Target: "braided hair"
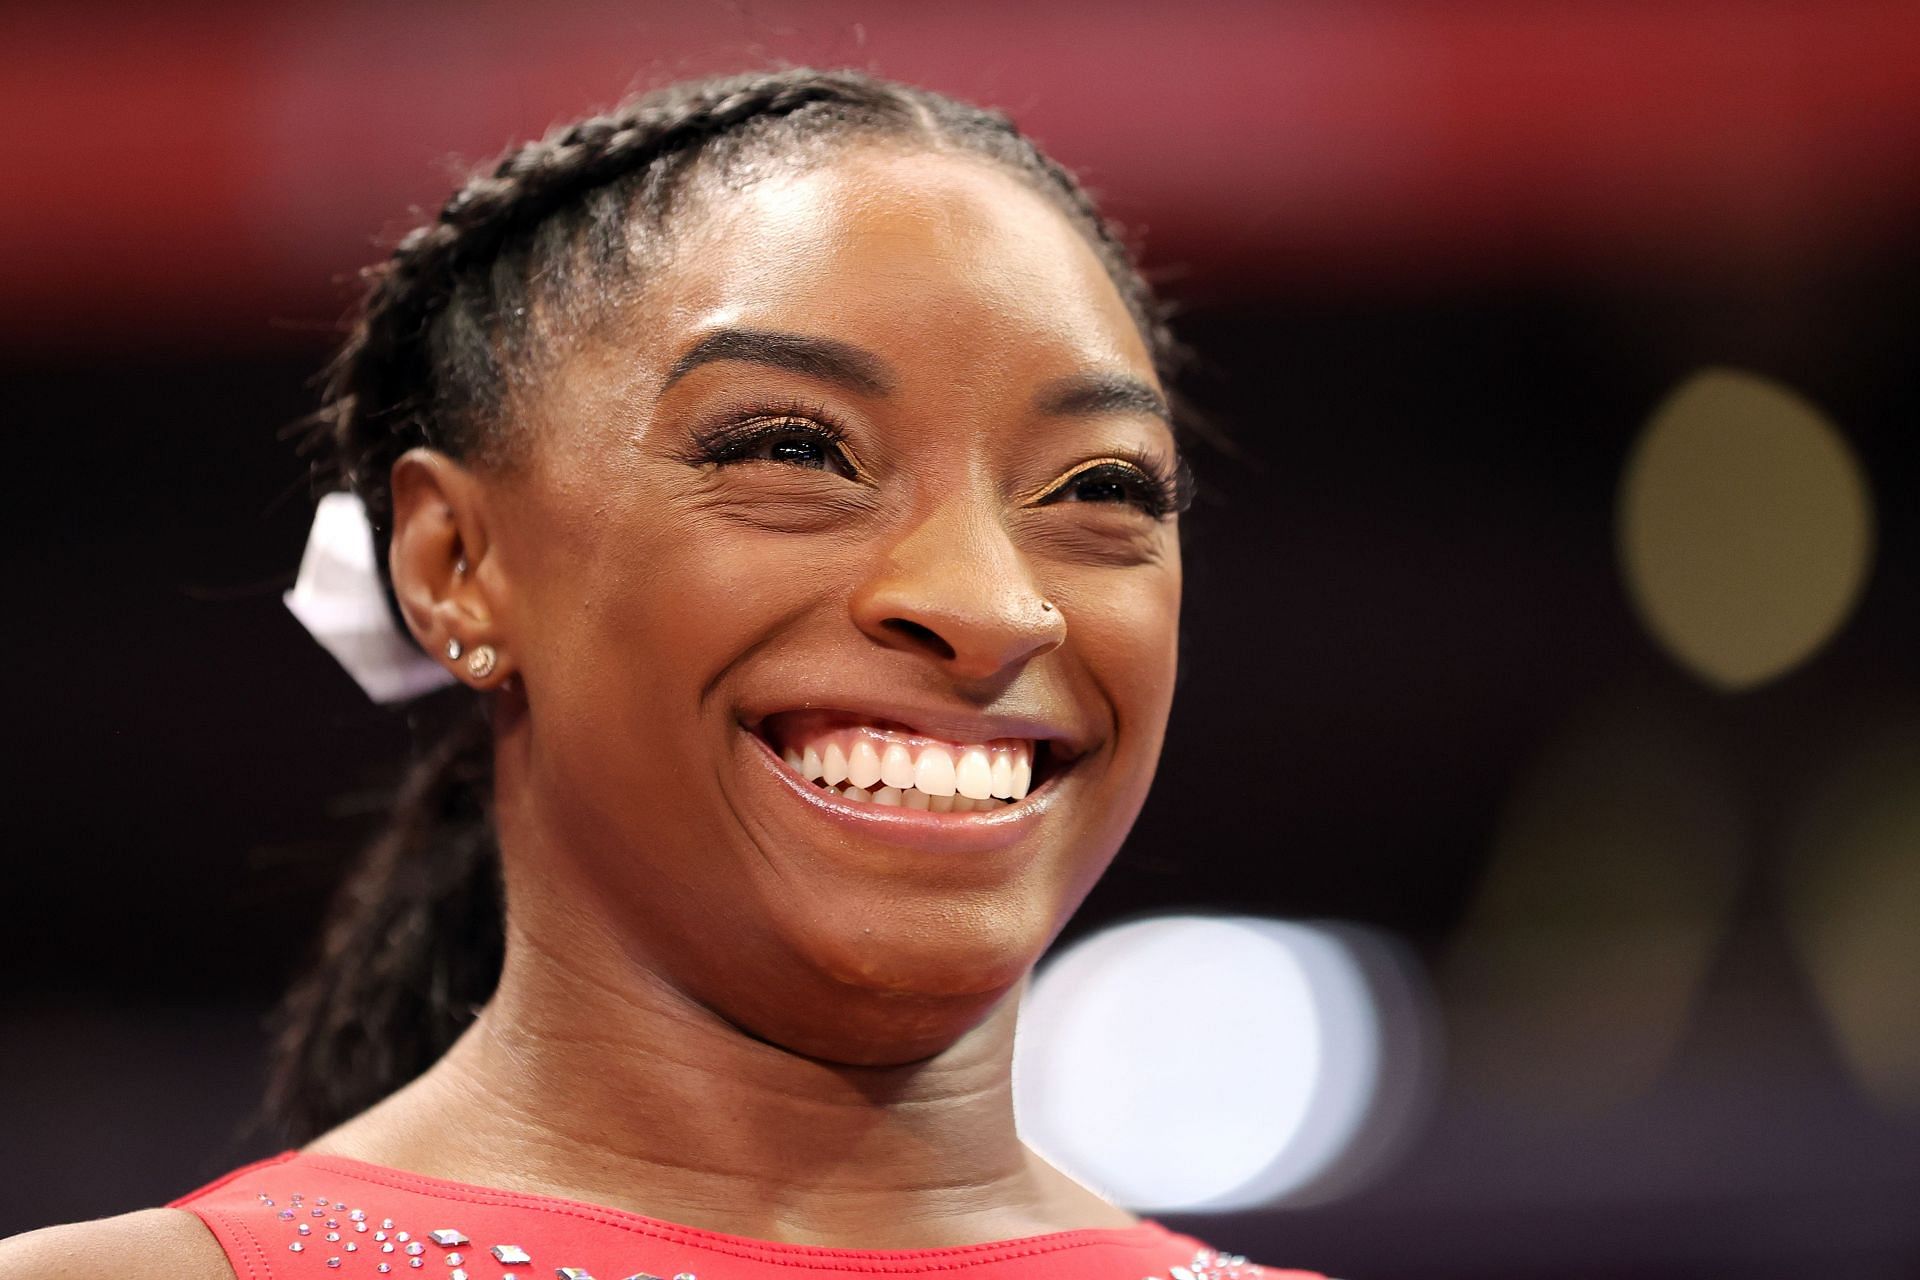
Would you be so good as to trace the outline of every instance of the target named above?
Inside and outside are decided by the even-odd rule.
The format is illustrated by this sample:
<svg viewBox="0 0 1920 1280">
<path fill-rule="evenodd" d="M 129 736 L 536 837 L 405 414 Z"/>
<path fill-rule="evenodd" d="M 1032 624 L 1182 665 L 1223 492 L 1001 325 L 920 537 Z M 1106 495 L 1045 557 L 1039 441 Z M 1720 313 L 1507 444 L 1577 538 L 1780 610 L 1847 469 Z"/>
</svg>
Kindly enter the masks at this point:
<svg viewBox="0 0 1920 1280">
<path fill-rule="evenodd" d="M 525 444 L 513 438 L 504 398 L 538 361 L 557 328 L 579 325 L 636 285 L 666 242 L 693 176 L 724 182 L 766 163 L 809 162 L 850 141 L 879 140 L 974 155 L 998 163 L 1055 203 L 1096 252 L 1138 326 L 1163 377 L 1170 375 L 1176 350 L 1162 312 L 1126 245 L 1075 178 L 1000 114 L 859 72 L 792 69 L 679 83 L 555 130 L 466 181 L 432 221 L 406 234 L 385 262 L 370 269 L 358 317 L 327 371 L 305 441 L 320 487 L 350 486 L 369 510 L 384 582 L 392 514 L 390 467 L 407 449 L 426 445 L 474 461 L 507 461 Z M 503 903 L 498 849 L 490 824 L 491 742 L 484 700 L 463 688 L 440 697 L 460 700 L 437 742 L 423 751 L 399 790 L 393 814 L 330 909 L 315 960 L 279 1008 L 263 1120 L 301 1142 L 369 1106 L 421 1073 L 444 1052 L 494 991 L 503 961 Z"/>
</svg>

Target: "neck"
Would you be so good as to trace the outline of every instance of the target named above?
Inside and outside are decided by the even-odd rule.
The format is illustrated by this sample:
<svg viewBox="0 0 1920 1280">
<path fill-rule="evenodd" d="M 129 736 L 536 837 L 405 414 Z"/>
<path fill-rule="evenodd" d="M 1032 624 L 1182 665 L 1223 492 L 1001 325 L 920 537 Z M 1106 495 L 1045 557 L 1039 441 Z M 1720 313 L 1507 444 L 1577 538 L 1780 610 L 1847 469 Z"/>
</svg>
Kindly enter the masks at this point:
<svg viewBox="0 0 1920 1280">
<path fill-rule="evenodd" d="M 1088 1226 L 1127 1226 L 1133 1219 L 1070 1181 L 1023 1146 L 1014 1130 L 1010 1076 L 1016 1000 L 1012 994 L 950 1048 L 924 1061 L 893 1067 L 857 1067 L 818 1061 L 753 1038 L 655 977 L 581 936 L 578 919 L 561 946 L 543 945 L 531 930 L 512 933 L 500 988 L 472 1027 L 425 1077 L 309 1148 L 394 1163 L 453 1179 L 561 1195 L 729 1234 L 830 1247 L 883 1248 L 945 1247 Z"/>
</svg>

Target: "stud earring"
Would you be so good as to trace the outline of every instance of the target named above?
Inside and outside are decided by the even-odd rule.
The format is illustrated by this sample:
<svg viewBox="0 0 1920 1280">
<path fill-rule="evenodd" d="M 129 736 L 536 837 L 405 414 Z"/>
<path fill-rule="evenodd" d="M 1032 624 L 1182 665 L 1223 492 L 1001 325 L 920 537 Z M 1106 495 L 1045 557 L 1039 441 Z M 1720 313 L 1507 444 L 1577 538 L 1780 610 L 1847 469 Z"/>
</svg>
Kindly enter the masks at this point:
<svg viewBox="0 0 1920 1280">
<path fill-rule="evenodd" d="M 476 679 L 484 679 L 492 673 L 496 665 L 497 653 L 491 645 L 481 644 L 474 649 L 467 655 L 466 664 L 469 675 Z"/>
<path fill-rule="evenodd" d="M 464 650 L 459 638 L 455 637 L 449 639 L 446 646 L 446 656 L 451 661 L 458 661 Z"/>
<path fill-rule="evenodd" d="M 468 568 L 467 562 L 463 555 L 456 560 L 454 568 L 456 576 L 464 576 Z"/>
</svg>

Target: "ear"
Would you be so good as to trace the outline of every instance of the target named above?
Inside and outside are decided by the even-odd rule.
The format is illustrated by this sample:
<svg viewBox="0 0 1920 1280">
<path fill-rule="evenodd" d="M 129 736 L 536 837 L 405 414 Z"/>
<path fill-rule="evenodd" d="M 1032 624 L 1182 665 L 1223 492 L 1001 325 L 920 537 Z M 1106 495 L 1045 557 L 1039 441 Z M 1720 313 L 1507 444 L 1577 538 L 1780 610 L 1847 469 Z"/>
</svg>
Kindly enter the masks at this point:
<svg viewBox="0 0 1920 1280">
<path fill-rule="evenodd" d="M 505 585 L 491 550 L 486 488 L 478 475 L 448 455 L 428 448 L 413 448 L 394 461 L 390 480 L 393 508 L 393 526 L 388 567 L 400 611 L 414 637 L 428 653 L 449 667 L 459 679 L 477 688 L 496 688 L 510 676 L 512 662 L 499 628 Z M 484 645 L 495 655 L 491 664 L 473 662 L 473 654 Z"/>
</svg>

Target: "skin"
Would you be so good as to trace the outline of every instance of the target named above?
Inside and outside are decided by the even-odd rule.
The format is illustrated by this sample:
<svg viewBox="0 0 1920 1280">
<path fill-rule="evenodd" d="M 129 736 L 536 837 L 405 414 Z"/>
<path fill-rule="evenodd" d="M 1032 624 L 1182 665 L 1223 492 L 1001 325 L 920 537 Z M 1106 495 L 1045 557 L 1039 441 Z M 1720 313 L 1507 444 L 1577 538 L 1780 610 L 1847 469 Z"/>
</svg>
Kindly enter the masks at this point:
<svg viewBox="0 0 1920 1280">
<path fill-rule="evenodd" d="M 673 252 L 605 323 L 570 335 L 509 406 L 531 447 L 493 467 L 417 450 L 396 463 L 393 579 L 410 627 L 429 653 L 490 643 L 500 662 L 478 686 L 495 691 L 497 819 L 508 891 L 507 962 L 497 995 L 445 1058 L 420 1079 L 309 1148 L 474 1183 L 562 1195 L 739 1235 L 839 1247 L 933 1248 L 1135 1221 L 1045 1164 L 1014 1133 L 1009 1074 L 1016 1003 L 1027 974 L 1113 856 L 1146 797 L 1173 693 L 1181 577 L 1177 521 L 1062 480 L 1092 461 L 1175 454 L 1168 424 L 1136 401 L 1059 409 L 1058 388 L 1089 373 L 1158 388 L 1148 350 L 1098 259 L 1063 215 L 1014 176 L 974 158 L 864 144 L 808 170 L 766 177 L 679 216 Z M 778 783 L 753 728 L 770 711 L 845 706 L 921 725 L 1042 724 L 1070 762 L 1036 813 L 998 847 L 955 852 L 824 816 Z M 670 376 L 703 339 L 729 328 L 831 339 L 867 357 L 881 387 L 725 358 Z M 695 460 L 701 432 L 759 417 L 770 404 L 839 424 L 853 474 L 812 467 L 806 439 L 719 466 Z"/>
</svg>

